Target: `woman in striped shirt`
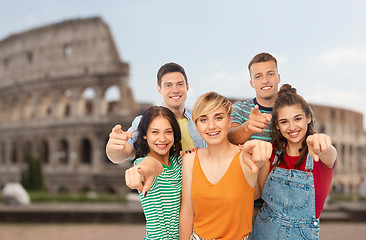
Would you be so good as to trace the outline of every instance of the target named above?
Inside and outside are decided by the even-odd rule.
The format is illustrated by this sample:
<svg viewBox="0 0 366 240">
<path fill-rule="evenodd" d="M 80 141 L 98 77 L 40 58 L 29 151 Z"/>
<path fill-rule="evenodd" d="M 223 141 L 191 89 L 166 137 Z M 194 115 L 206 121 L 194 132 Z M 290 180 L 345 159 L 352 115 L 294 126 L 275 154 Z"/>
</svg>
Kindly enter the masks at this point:
<svg viewBox="0 0 366 240">
<path fill-rule="evenodd" d="M 136 152 L 134 166 L 126 171 L 125 177 L 126 185 L 132 189 L 138 189 L 140 196 L 142 205 L 146 219 L 146 232 L 145 239 L 179 239 L 179 215 L 181 200 L 182 177 L 181 173 L 182 161 L 180 154 L 181 149 L 181 134 L 179 126 L 174 114 L 167 108 L 159 106 L 155 106 L 147 110 L 144 114 L 138 127 L 139 135 L 133 146 Z"/>
</svg>

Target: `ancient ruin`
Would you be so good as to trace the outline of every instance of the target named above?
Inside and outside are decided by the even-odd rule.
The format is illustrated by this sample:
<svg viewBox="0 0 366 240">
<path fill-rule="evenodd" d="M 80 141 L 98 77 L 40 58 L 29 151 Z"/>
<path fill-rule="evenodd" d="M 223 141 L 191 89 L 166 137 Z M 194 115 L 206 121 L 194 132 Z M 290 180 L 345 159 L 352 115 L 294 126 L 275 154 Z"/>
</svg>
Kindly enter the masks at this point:
<svg viewBox="0 0 366 240">
<path fill-rule="evenodd" d="M 121 60 L 109 28 L 100 17 L 95 18 L 69 20 L 12 35 L 0 41 L 0 187 L 9 182 L 20 182 L 22 169 L 26 167 L 27 154 L 32 154 L 42 161 L 45 186 L 50 193 L 65 192 L 79 193 L 83 191 L 110 192 L 117 193 L 126 190 L 123 183 L 123 173 L 128 164 L 118 166 L 109 161 L 104 152 L 109 133 L 113 126 L 118 123 L 127 128 L 131 125 L 131 122 L 139 112 L 139 106 L 135 101 L 129 85 L 129 64 Z M 108 99 L 109 95 L 113 95 L 115 99 Z"/>
</svg>

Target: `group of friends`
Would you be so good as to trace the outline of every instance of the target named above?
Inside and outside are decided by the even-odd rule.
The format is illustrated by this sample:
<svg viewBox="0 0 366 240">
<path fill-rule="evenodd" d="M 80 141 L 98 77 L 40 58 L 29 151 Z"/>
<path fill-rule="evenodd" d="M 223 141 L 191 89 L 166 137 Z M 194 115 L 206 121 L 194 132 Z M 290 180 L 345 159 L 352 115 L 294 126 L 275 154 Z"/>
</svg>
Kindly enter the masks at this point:
<svg viewBox="0 0 366 240">
<path fill-rule="evenodd" d="M 183 240 L 240 239 L 319 239 L 319 218 L 329 191 L 338 153 L 325 133 L 314 133 L 314 123 L 315 117 L 310 106 L 290 84 L 283 84 L 279 90 L 280 77 L 277 66 L 277 61 L 270 53 L 260 53 L 255 56 L 248 65 L 251 87 L 255 89 L 256 98 L 232 104 L 228 99 L 216 92 L 208 92 L 200 96 L 196 101 L 191 112 L 184 107 L 189 87 L 185 70 L 177 63 L 167 63 L 160 68 L 157 74 L 157 88 L 163 99 L 163 106 L 155 106 L 150 108 L 141 116 L 136 117 L 128 131 L 123 131 L 121 125 L 117 125 L 112 129 L 106 148 L 107 155 L 112 162 L 120 163 L 128 159 L 133 159 L 133 166 L 125 172 L 126 185 L 132 189 L 138 189 L 146 220 L 146 232 L 145 239 L 179 239 Z"/>
</svg>

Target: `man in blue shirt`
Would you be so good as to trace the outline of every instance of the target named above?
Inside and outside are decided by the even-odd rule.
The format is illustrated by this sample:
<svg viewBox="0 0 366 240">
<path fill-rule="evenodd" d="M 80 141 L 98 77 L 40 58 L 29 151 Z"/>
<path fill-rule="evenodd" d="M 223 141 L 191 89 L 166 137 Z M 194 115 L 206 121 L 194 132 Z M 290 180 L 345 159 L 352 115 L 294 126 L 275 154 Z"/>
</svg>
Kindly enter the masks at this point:
<svg viewBox="0 0 366 240">
<path fill-rule="evenodd" d="M 157 89 L 163 99 L 163 105 L 171 110 L 175 115 L 180 125 L 182 133 L 182 143 L 183 151 L 188 151 L 194 148 L 203 148 L 207 146 L 205 142 L 196 130 L 194 122 L 192 121 L 191 114 L 185 107 L 185 103 L 189 87 L 185 70 L 180 65 L 171 62 L 164 65 L 160 68 L 157 74 Z M 106 152 L 109 159 L 115 163 L 120 163 L 127 159 L 133 158 L 134 152 L 133 143 L 138 135 L 137 128 L 142 116 L 137 116 L 134 120 L 131 126 L 126 133 L 122 129 L 121 125 L 116 125 L 112 130 L 109 136 L 109 140 L 106 146 Z"/>
</svg>

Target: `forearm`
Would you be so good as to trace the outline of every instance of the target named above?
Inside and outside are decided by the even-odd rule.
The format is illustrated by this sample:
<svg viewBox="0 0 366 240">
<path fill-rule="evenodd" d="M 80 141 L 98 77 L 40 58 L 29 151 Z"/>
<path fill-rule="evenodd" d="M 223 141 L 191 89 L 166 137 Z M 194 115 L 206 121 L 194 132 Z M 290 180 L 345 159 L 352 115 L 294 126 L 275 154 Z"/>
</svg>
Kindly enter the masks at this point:
<svg viewBox="0 0 366 240">
<path fill-rule="evenodd" d="M 260 198 L 261 198 L 262 192 L 259 186 L 258 182 L 257 182 L 255 190 L 254 200 L 256 200 Z"/>
<path fill-rule="evenodd" d="M 333 168 L 334 163 L 337 157 L 337 151 L 333 145 L 332 145 L 329 150 L 326 151 L 319 154 L 319 159 L 329 168 Z"/>
<path fill-rule="evenodd" d="M 142 166 L 150 171 L 151 171 L 153 177 L 156 177 L 160 175 L 163 171 L 163 167 L 161 163 L 159 161 L 152 157 L 146 157 L 143 161 L 136 165 L 137 168 Z"/>
<path fill-rule="evenodd" d="M 191 235 L 193 231 L 193 214 L 181 209 L 179 223 L 179 239 L 182 240 L 189 240 Z"/>
<path fill-rule="evenodd" d="M 112 149 L 107 143 L 106 150 L 106 154 L 110 161 L 111 161 L 114 163 L 121 163 L 125 160 L 132 158 L 132 157 L 134 154 L 134 149 L 130 144 L 126 145 L 124 149 Z"/>
<path fill-rule="evenodd" d="M 249 140 L 253 133 L 248 129 L 248 122 L 244 122 L 244 123 L 240 125 L 238 124 L 233 124 L 228 133 L 228 138 L 231 143 L 238 145 L 238 144 L 242 144 Z"/>
</svg>

